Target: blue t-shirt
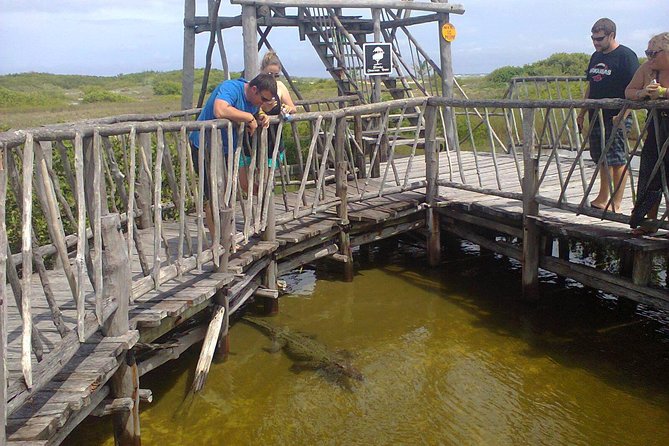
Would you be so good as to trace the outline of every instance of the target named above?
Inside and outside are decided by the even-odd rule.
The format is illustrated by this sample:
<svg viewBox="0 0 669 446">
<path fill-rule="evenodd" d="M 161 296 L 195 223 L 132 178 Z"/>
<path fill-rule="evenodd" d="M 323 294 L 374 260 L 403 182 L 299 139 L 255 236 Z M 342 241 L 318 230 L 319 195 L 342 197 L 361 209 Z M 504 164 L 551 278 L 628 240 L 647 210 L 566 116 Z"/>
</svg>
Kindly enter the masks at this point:
<svg viewBox="0 0 669 446">
<path fill-rule="evenodd" d="M 225 81 L 219 84 L 212 93 L 197 119 L 199 121 L 211 120 L 216 119 L 214 112 L 214 103 L 216 99 L 222 99 L 236 109 L 250 113 L 254 115 L 259 111 L 259 107 L 252 104 L 246 99 L 244 92 L 244 88 L 247 82 L 244 78 Z M 228 144 L 227 127 L 221 127 L 221 139 L 223 143 L 223 153 L 228 154 Z M 190 133 L 189 139 L 194 147 L 199 148 L 199 131 L 194 131 Z M 233 143 L 236 148 L 237 140 L 238 124 L 233 125 Z M 209 138 L 207 138 L 207 144 L 209 144 Z"/>
</svg>

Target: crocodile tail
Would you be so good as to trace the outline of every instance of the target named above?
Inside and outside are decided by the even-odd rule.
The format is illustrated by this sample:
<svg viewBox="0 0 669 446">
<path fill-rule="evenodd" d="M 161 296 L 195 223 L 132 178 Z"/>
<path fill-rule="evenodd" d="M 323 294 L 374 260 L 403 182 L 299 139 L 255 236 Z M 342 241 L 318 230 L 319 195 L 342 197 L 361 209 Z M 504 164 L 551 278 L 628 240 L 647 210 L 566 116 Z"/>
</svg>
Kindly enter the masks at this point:
<svg viewBox="0 0 669 446">
<path fill-rule="evenodd" d="M 269 335 L 273 335 L 276 331 L 274 327 L 265 321 L 260 318 L 249 316 L 244 315 L 241 320 L 259 329 Z"/>
</svg>

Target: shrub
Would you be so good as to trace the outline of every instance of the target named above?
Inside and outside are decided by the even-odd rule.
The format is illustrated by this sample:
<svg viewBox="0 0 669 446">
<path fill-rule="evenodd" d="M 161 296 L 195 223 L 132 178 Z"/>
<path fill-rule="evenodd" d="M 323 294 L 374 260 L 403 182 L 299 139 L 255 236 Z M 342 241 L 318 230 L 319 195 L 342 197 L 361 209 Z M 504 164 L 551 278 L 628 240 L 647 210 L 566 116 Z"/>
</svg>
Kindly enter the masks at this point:
<svg viewBox="0 0 669 446">
<path fill-rule="evenodd" d="M 61 93 L 35 91 L 29 92 L 17 91 L 2 87 L 0 87 L 0 108 L 10 108 L 43 107 L 56 106 L 61 105 L 65 102 L 65 98 Z"/>
<path fill-rule="evenodd" d="M 524 72 L 523 68 L 515 66 L 504 66 L 493 71 L 487 75 L 487 80 L 494 83 L 507 83 L 514 77 L 522 76 Z"/>
<path fill-rule="evenodd" d="M 153 83 L 153 91 L 154 95 L 162 96 L 171 95 L 181 95 L 181 84 L 175 81 L 171 81 L 162 80 Z"/>
<path fill-rule="evenodd" d="M 87 103 L 110 102 L 130 102 L 134 100 L 127 96 L 114 92 L 106 90 L 96 87 L 89 87 L 84 90 L 84 94 L 82 102 Z"/>
</svg>

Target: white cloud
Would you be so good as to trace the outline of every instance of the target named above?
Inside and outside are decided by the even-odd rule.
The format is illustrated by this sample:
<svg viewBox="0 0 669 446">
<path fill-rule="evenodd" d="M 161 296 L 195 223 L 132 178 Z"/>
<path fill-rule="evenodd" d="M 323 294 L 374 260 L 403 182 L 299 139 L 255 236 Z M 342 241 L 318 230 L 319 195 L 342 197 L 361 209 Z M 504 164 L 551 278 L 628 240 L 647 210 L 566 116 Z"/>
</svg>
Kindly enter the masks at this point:
<svg viewBox="0 0 669 446">
<path fill-rule="evenodd" d="M 183 36 L 183 0 L 118 0 L 103 2 L 96 0 L 0 0 L 2 12 L 0 18 L 0 73 L 34 71 L 86 74 L 114 74 L 144 70 L 165 70 L 181 68 Z M 641 55 L 651 35 L 668 30 L 669 0 L 637 0 L 633 5 L 623 0 L 598 0 L 587 2 L 579 0 L 546 1 L 525 0 L 453 0 L 464 5 L 466 10 L 464 15 L 451 14 L 451 20 L 458 30 L 458 36 L 452 47 L 455 72 L 487 72 L 504 65 L 521 65 L 545 58 L 556 52 L 589 52 L 593 50 L 589 37 L 591 24 L 603 15 L 608 15 L 618 24 L 620 41 Z M 326 72 L 315 52 L 308 43 L 299 41 L 296 29 L 275 28 L 270 35 L 270 42 L 276 48 L 290 73 L 294 75 L 326 76 Z M 241 70 L 243 62 L 240 28 L 223 32 L 231 70 Z M 435 24 L 409 27 L 421 44 L 434 58 L 438 59 L 439 34 Z M 196 65 L 203 66 L 208 36 L 203 34 L 197 36 Z M 240 6 L 230 4 L 223 0 L 220 15 L 233 16 L 240 14 Z M 207 15 L 207 0 L 197 0 L 197 15 Z M 346 13 L 369 17 L 369 10 L 347 9 Z M 220 67 L 220 59 L 215 57 L 214 66 Z"/>
</svg>

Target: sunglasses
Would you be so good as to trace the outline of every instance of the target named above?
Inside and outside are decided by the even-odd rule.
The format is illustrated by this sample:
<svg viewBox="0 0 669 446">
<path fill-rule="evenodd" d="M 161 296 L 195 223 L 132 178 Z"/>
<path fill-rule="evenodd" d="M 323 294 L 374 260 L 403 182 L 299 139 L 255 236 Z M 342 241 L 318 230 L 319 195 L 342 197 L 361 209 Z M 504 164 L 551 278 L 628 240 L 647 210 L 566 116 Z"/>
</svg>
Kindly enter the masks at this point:
<svg viewBox="0 0 669 446">
<path fill-rule="evenodd" d="M 274 98 L 272 97 L 267 98 L 261 95 L 260 93 L 260 97 L 262 101 L 262 102 L 267 103 L 274 101 Z"/>
<path fill-rule="evenodd" d="M 603 41 L 609 35 L 604 35 L 606 36 L 597 37 L 591 36 L 592 41 L 599 42 Z"/>
<path fill-rule="evenodd" d="M 660 50 L 654 51 L 650 50 L 646 50 L 645 53 L 645 54 L 649 59 L 653 59 L 654 58 L 660 53 L 664 51 L 665 50 Z"/>
<path fill-rule="evenodd" d="M 277 72 L 270 72 L 266 74 L 272 75 L 275 78 L 279 78 L 281 74 Z"/>
</svg>

